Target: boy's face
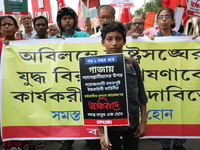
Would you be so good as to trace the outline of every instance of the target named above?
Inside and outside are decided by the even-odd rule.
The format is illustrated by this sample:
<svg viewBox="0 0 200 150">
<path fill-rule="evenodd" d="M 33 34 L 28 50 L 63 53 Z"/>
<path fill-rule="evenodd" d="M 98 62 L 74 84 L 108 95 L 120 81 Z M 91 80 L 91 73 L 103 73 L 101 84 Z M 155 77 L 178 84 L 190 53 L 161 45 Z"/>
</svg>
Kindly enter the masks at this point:
<svg viewBox="0 0 200 150">
<path fill-rule="evenodd" d="M 105 48 L 108 54 L 118 53 L 122 53 L 122 49 L 126 42 L 126 40 L 125 42 L 121 34 L 122 33 L 117 32 L 119 31 L 113 31 L 115 32 L 110 32 L 106 34 L 106 37 L 103 41 L 102 39 L 102 44 Z"/>
</svg>

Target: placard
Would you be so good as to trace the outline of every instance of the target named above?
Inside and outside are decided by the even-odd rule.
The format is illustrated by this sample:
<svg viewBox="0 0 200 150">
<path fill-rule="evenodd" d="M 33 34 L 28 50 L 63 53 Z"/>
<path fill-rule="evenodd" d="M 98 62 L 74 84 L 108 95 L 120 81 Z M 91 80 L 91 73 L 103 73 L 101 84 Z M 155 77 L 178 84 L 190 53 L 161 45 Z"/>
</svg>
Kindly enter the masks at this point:
<svg viewBox="0 0 200 150">
<path fill-rule="evenodd" d="M 126 86 L 124 62 L 124 58 L 123 54 L 116 54 L 114 55 L 102 55 L 87 57 L 83 57 L 79 58 L 80 73 L 81 89 L 81 96 L 83 105 L 84 123 L 86 125 L 105 125 L 109 126 L 114 125 L 128 125 L 127 112 L 127 97 Z"/>
</svg>

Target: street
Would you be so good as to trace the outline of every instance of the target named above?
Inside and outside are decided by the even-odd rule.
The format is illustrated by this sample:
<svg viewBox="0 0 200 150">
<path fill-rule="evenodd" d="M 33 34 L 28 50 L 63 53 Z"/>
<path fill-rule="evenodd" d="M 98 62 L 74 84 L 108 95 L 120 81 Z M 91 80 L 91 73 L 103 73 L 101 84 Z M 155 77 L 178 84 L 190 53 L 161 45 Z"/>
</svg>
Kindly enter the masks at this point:
<svg viewBox="0 0 200 150">
<path fill-rule="evenodd" d="M 153 140 L 149 139 L 141 139 L 140 142 L 139 146 L 139 150 L 160 150 L 162 149 L 158 141 Z M 189 139 L 184 145 L 184 147 L 188 150 L 200 150 L 200 139 Z M 36 146 L 36 150 L 59 150 L 62 145 L 59 141 L 46 141 L 46 146 L 43 148 L 37 148 Z M 89 150 L 85 141 L 83 140 L 76 140 L 74 144 L 73 145 L 71 150 Z M 171 150 L 173 150 L 172 146 L 171 145 Z"/>
</svg>

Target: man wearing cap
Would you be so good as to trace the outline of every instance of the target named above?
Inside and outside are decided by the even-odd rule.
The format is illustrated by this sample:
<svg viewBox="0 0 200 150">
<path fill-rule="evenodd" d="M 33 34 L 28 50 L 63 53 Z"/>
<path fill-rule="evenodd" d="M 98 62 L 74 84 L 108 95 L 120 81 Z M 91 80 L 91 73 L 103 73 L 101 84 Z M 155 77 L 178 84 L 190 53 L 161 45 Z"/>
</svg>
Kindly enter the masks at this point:
<svg viewBox="0 0 200 150">
<path fill-rule="evenodd" d="M 86 32 L 80 31 L 76 31 L 75 28 L 77 27 L 78 21 L 78 17 L 76 13 L 72 8 L 68 7 L 63 7 L 58 11 L 57 16 L 57 23 L 60 30 L 60 34 L 59 32 L 58 37 L 61 36 L 59 37 L 63 36 L 67 38 L 71 38 L 84 37 L 89 37 L 89 36 Z M 56 36 L 51 37 L 54 38 L 56 38 Z"/>
<path fill-rule="evenodd" d="M 77 31 L 78 17 L 76 13 L 72 8 L 68 7 L 63 7 L 58 11 L 57 16 L 57 24 L 60 30 L 60 33 L 55 36 L 51 37 L 53 38 L 60 37 L 72 38 L 85 37 L 89 37 L 89 35 L 85 32 L 81 31 Z M 90 150 L 100 150 L 100 144 L 99 140 L 95 140 L 95 139 L 93 140 L 86 140 Z M 67 150 L 71 149 L 71 147 L 74 142 L 74 140 L 64 140 L 64 142 L 60 150 Z"/>
</svg>

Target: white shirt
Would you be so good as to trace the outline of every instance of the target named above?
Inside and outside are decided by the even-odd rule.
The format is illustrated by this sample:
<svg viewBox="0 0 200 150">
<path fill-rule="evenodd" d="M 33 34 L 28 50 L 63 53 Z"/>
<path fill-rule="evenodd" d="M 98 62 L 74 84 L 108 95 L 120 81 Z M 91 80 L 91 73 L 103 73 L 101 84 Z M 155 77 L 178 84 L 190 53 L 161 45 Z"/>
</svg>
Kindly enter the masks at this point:
<svg viewBox="0 0 200 150">
<path fill-rule="evenodd" d="M 90 37 L 100 37 L 101 35 L 101 31 L 100 30 L 96 33 L 91 35 Z"/>
<path fill-rule="evenodd" d="M 22 38 L 26 39 L 30 39 L 36 36 L 37 34 L 35 30 L 32 30 L 31 32 L 31 36 L 30 36 L 27 34 L 26 34 L 25 30 L 21 32 L 22 36 Z"/>
</svg>

